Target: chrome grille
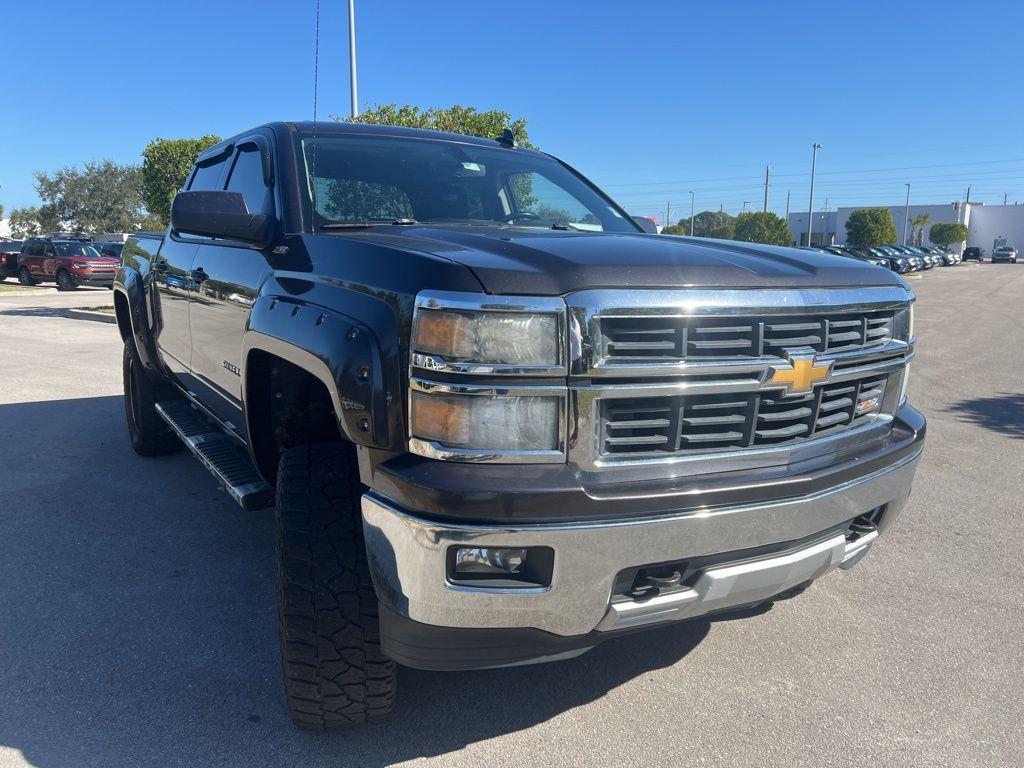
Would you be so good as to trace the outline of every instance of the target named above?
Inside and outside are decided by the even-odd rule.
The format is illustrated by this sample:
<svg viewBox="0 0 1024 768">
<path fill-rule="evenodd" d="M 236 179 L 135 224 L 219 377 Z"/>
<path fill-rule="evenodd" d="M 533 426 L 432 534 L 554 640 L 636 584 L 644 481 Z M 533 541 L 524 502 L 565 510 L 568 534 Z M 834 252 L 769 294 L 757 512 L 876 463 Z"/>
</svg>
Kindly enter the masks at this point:
<svg viewBox="0 0 1024 768">
<path fill-rule="evenodd" d="M 888 311 L 827 315 L 777 315 L 716 318 L 698 317 L 629 317 L 611 316 L 599 318 L 599 350 L 601 358 L 613 362 L 678 360 L 692 358 L 714 358 L 784 356 L 786 348 L 807 347 L 819 353 L 853 352 L 882 346 L 893 338 L 894 312 Z"/>
<path fill-rule="evenodd" d="M 880 413 L 889 374 L 864 376 L 821 386 L 810 394 L 785 396 L 772 391 L 728 394 L 666 396 L 653 398 L 614 398 L 601 401 L 601 451 L 603 455 L 637 455 L 650 458 L 659 456 L 782 445 L 800 440 L 834 434 L 869 422 Z"/>
</svg>

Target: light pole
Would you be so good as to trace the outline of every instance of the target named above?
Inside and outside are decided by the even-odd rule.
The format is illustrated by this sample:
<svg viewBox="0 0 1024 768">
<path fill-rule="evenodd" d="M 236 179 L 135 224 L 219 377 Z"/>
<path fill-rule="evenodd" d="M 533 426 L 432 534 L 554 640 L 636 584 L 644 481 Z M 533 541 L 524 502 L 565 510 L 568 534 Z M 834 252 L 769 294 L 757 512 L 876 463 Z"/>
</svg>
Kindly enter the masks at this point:
<svg viewBox="0 0 1024 768">
<path fill-rule="evenodd" d="M 902 240 L 902 245 L 906 245 L 907 237 L 907 231 L 909 224 L 909 207 L 911 184 L 906 182 L 906 190 L 905 217 Z"/>
<path fill-rule="evenodd" d="M 357 71 L 356 73 L 356 40 L 355 23 L 354 0 L 349 0 L 348 4 L 349 20 L 349 32 L 350 86 L 351 108 L 351 118 L 358 117 Z"/>
<path fill-rule="evenodd" d="M 691 205 L 690 228 L 690 236 L 693 237 L 694 235 L 694 227 L 695 205 L 695 195 L 694 191 L 690 191 L 689 193 L 691 197 Z"/>
<path fill-rule="evenodd" d="M 809 208 L 808 213 L 807 238 L 806 246 L 811 246 L 813 213 L 813 206 L 814 186 L 816 163 L 816 156 L 817 150 L 821 148 L 821 144 L 815 143 L 812 146 L 812 162 L 810 188 Z"/>
<path fill-rule="evenodd" d="M 747 209 L 747 206 L 750 205 L 750 201 L 744 201 L 743 204 L 742 213 L 745 213 Z"/>
</svg>

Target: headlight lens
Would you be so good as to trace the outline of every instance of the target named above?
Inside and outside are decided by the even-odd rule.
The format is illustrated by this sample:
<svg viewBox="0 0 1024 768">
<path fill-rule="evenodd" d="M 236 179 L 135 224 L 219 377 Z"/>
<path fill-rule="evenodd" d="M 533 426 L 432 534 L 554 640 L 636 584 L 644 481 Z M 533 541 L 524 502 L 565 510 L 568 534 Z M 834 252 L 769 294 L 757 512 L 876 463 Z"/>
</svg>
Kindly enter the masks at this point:
<svg viewBox="0 0 1024 768">
<path fill-rule="evenodd" d="M 84 269 L 90 266 L 86 263 L 77 263 L 77 262 L 72 264 L 73 268 L 80 269 Z"/>
<path fill-rule="evenodd" d="M 907 307 L 897 311 L 894 320 L 894 338 L 899 341 L 910 342 L 913 338 L 914 331 L 913 310 L 913 302 Z"/>
<path fill-rule="evenodd" d="M 464 394 L 413 391 L 411 397 L 411 437 L 437 443 L 446 448 L 483 451 L 554 451 L 559 449 L 560 396 L 520 396 Z"/>
<path fill-rule="evenodd" d="M 486 364 L 553 367 L 560 364 L 558 316 L 554 314 L 535 314 L 523 312 L 437 310 L 421 308 L 417 313 L 412 344 L 414 352 L 438 355 L 446 361 L 471 362 Z"/>
</svg>

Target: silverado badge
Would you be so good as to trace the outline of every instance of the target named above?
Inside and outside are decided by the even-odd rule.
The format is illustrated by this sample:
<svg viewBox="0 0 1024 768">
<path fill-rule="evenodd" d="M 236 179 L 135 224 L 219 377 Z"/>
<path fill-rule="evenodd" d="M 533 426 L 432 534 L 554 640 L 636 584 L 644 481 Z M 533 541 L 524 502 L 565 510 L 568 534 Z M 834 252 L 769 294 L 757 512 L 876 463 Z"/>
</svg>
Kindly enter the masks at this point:
<svg viewBox="0 0 1024 768">
<path fill-rule="evenodd" d="M 786 356 L 790 365 L 770 367 L 764 374 L 763 385 L 769 387 L 783 386 L 786 395 L 803 394 L 811 392 L 815 384 L 827 382 L 830 377 L 834 360 L 818 361 L 814 350 L 808 348 L 786 349 Z"/>
</svg>

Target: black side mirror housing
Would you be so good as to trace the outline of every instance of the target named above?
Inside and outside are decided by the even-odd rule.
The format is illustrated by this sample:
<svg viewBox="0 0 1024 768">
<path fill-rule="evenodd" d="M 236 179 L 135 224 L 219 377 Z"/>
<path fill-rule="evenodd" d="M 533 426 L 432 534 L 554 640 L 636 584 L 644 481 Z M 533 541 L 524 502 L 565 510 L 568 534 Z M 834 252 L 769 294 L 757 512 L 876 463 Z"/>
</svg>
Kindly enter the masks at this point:
<svg viewBox="0 0 1024 768">
<path fill-rule="evenodd" d="M 243 242 L 261 248 L 269 245 L 277 222 L 275 217 L 265 214 L 253 214 L 249 212 L 241 193 L 215 190 L 203 191 L 184 191 L 177 193 L 172 203 L 170 221 L 172 231 L 184 234 L 225 239 Z"/>
<path fill-rule="evenodd" d="M 642 216 L 632 216 L 633 220 L 640 226 L 644 233 L 651 234 L 658 234 L 657 225 L 649 218 Z"/>
</svg>

